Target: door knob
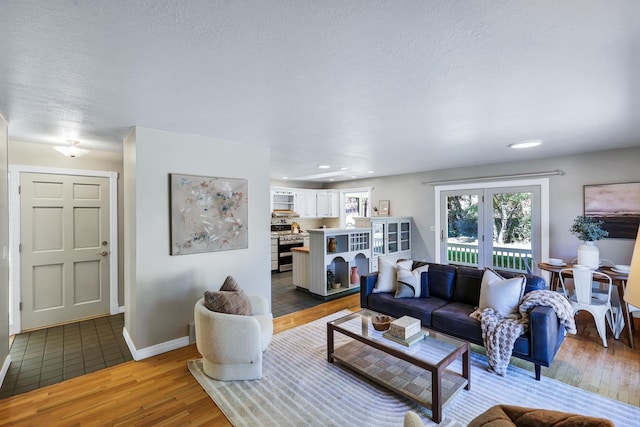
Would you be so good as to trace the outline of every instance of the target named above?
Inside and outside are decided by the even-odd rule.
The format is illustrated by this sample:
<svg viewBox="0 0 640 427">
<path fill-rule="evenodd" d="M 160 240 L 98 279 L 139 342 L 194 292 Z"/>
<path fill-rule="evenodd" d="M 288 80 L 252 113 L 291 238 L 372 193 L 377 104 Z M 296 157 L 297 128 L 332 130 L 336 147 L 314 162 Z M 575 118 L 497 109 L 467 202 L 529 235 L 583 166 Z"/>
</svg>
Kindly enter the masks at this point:
<svg viewBox="0 0 640 427">
<path fill-rule="evenodd" d="M 98 255 L 105 256 L 107 256 L 109 254 L 108 251 L 101 251 L 103 252 L 99 252 Z"/>
</svg>

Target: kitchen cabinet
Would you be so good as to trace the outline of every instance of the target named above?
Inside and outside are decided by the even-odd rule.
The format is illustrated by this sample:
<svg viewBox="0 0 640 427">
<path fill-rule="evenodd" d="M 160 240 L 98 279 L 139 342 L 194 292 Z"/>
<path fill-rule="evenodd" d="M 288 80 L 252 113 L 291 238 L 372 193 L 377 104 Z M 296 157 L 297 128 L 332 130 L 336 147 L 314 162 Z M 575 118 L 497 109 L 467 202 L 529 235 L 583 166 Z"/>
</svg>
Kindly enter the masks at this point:
<svg viewBox="0 0 640 427">
<path fill-rule="evenodd" d="M 316 194 L 314 190 L 294 190 L 294 208 L 295 212 L 299 214 L 301 218 L 316 218 Z"/>
<path fill-rule="evenodd" d="M 271 191 L 271 211 L 292 211 L 294 208 L 294 192 L 288 189 L 272 188 Z"/>
<path fill-rule="evenodd" d="M 316 209 L 317 217 L 339 217 L 339 192 L 335 191 L 327 190 L 320 190 L 316 192 Z"/>
<path fill-rule="evenodd" d="M 372 234 L 372 271 L 378 271 L 378 259 L 382 257 L 394 263 L 399 259 L 411 259 L 412 254 L 411 249 L 411 217 L 372 217 L 370 221 Z"/>
<path fill-rule="evenodd" d="M 308 230 L 310 235 L 309 256 L 309 291 L 326 298 L 345 292 L 355 293 L 360 287 L 360 283 L 350 283 L 351 271 L 355 266 L 359 275 L 368 274 L 370 270 L 371 246 L 371 228 L 352 228 L 350 229 L 314 229 Z M 333 276 L 335 285 L 333 287 L 328 281 L 329 276 Z"/>
</svg>

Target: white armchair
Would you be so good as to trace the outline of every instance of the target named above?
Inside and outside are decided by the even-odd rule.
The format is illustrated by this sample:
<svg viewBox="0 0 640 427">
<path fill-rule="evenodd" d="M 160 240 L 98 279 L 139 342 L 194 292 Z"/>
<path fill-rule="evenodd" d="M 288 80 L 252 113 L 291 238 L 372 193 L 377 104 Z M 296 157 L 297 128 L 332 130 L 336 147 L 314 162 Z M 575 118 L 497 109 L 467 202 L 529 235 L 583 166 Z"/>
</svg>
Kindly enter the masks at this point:
<svg viewBox="0 0 640 427">
<path fill-rule="evenodd" d="M 252 315 L 248 316 L 215 312 L 208 309 L 204 304 L 204 299 L 200 299 L 195 305 L 194 312 L 196 339 L 196 347 L 203 357 L 203 369 L 206 375 L 217 380 L 245 380 L 260 379 L 262 375 L 262 355 L 273 337 L 273 315 L 269 312 L 267 300 L 263 296 L 248 295 L 252 308 Z"/>
</svg>

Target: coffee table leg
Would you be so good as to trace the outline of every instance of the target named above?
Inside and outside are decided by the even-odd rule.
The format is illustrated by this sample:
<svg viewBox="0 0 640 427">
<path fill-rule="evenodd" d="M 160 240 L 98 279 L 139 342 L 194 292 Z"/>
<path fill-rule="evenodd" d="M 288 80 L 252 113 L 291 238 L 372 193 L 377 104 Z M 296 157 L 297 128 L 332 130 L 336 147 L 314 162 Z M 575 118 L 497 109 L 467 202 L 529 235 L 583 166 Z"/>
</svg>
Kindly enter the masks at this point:
<svg viewBox="0 0 640 427">
<path fill-rule="evenodd" d="M 329 364 L 334 362 L 333 356 L 334 348 L 334 333 L 333 328 L 331 324 L 327 324 L 327 356 Z"/>
<path fill-rule="evenodd" d="M 434 422 L 439 423 L 441 422 L 442 418 L 441 393 L 441 373 L 439 369 L 436 373 L 432 373 L 432 401 L 433 399 L 432 408 L 432 418 Z"/>
<path fill-rule="evenodd" d="M 462 358 L 462 363 L 463 377 L 467 380 L 467 384 L 465 388 L 466 390 L 470 390 L 470 348 L 469 344 L 467 344 L 467 348 L 465 352 L 463 353 Z"/>
</svg>

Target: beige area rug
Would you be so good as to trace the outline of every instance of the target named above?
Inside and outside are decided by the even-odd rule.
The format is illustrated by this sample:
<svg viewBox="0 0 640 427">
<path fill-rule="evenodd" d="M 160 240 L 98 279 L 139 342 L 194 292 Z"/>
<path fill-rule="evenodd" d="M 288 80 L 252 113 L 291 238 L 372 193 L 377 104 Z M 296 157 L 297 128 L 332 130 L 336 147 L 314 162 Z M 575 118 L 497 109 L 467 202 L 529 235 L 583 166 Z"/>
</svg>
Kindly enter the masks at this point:
<svg viewBox="0 0 640 427">
<path fill-rule="evenodd" d="M 417 412 L 427 425 L 437 425 L 430 420 L 430 411 L 353 373 L 337 364 L 328 364 L 326 357 L 326 322 L 348 314 L 344 311 L 275 335 L 263 359 L 263 379 L 255 381 L 238 381 L 224 382 L 211 379 L 203 373 L 200 359 L 188 361 L 189 370 L 234 426 L 367 426 L 402 426 L 405 412 L 411 410 Z M 608 418 L 618 426 L 639 425 L 640 408 L 594 394 L 549 378 L 536 381 L 531 372 L 510 365 L 505 378 L 488 372 L 486 356 L 471 352 L 471 389 L 460 391 L 444 409 L 444 416 L 440 426 L 464 426 L 475 417 L 493 405 L 506 404 L 549 409 Z M 451 366 L 454 371 L 461 372 L 460 362 Z"/>
</svg>

